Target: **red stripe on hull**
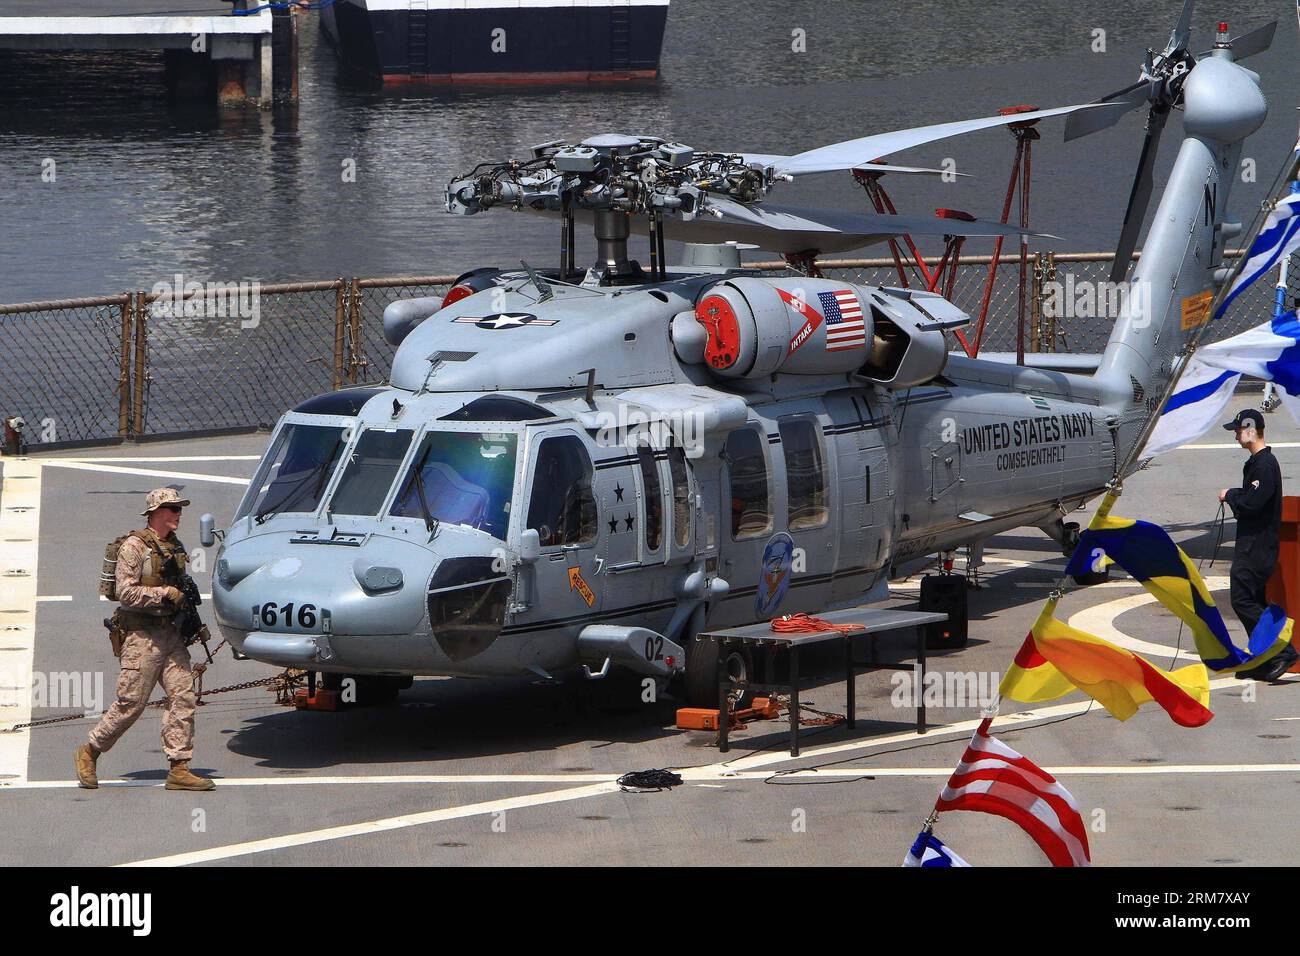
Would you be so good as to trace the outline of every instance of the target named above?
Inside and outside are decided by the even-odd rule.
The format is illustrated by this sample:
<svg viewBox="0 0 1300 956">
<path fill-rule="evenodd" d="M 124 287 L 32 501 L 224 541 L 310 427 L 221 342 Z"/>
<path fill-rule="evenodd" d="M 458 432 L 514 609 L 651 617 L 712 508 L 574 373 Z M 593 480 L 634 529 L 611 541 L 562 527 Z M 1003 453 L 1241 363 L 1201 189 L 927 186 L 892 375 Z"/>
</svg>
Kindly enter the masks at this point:
<svg viewBox="0 0 1300 956">
<path fill-rule="evenodd" d="M 658 70 L 596 72 L 588 71 L 553 71 L 518 73 L 462 73 L 440 74 L 385 74 L 382 79 L 385 84 L 400 85 L 408 84 L 431 85 L 526 85 L 533 84 L 634 82 L 658 79 Z"/>
</svg>

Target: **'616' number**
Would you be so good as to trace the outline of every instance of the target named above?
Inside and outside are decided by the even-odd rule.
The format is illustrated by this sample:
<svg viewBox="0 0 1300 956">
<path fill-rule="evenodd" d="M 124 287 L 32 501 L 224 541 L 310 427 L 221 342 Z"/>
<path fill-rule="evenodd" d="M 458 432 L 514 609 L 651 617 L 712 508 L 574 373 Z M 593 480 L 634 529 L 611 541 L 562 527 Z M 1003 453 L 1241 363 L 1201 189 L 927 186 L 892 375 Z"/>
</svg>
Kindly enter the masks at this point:
<svg viewBox="0 0 1300 956">
<path fill-rule="evenodd" d="M 275 602 L 267 602 L 260 608 L 260 616 L 262 624 L 269 628 L 281 622 L 283 626 L 290 627 L 295 624 L 295 604 L 292 602 L 277 606 Z M 297 614 L 296 623 L 298 627 L 306 629 L 313 628 L 317 622 L 317 610 L 315 604 L 305 603 L 297 606 Z"/>
</svg>

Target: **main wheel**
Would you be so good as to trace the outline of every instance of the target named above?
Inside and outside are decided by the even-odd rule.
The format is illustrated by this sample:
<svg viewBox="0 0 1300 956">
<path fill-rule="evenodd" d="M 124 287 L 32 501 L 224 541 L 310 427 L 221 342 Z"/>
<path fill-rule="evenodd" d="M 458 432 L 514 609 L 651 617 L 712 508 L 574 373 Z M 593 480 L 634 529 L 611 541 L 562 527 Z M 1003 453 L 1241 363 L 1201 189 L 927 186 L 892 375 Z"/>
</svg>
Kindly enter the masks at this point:
<svg viewBox="0 0 1300 956">
<path fill-rule="evenodd" d="M 367 706 L 388 703 L 396 700 L 400 691 L 410 687 L 414 680 L 410 677 L 391 677 L 367 675 L 352 675 L 336 673 L 324 673 L 322 683 L 324 689 L 347 693 L 348 689 L 345 685 L 344 681 L 352 681 L 351 691 L 353 699 L 344 701 L 344 703 L 359 706 Z"/>
<path fill-rule="evenodd" d="M 735 688 L 728 697 L 732 710 L 748 706 L 754 697 L 750 685 L 754 678 L 754 661 L 751 647 L 741 642 L 729 642 L 724 645 L 712 640 L 697 640 L 692 636 L 688 643 L 685 673 L 685 694 L 688 705 L 697 708 L 716 709 L 718 700 L 718 666 L 720 655 L 727 674 L 733 681 L 741 682 L 742 686 Z"/>
</svg>

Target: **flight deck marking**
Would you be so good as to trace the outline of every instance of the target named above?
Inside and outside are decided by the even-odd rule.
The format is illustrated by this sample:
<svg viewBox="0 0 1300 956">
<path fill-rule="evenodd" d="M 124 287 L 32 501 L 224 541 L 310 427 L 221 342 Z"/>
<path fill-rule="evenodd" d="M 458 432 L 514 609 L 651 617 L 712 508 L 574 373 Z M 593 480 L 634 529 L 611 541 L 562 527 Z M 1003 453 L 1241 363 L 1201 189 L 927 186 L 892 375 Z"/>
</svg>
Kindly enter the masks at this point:
<svg viewBox="0 0 1300 956">
<path fill-rule="evenodd" d="M 181 462 L 234 461 L 260 461 L 261 455 L 238 455 L 236 456 L 180 456 L 158 457 L 95 457 L 43 458 L 37 459 L 43 464 L 66 462 L 91 463 L 114 463 Z"/>
<path fill-rule="evenodd" d="M 118 474 L 167 478 L 196 481 L 232 484 L 247 486 L 251 479 L 227 476 L 123 467 L 69 460 L 52 460 L 41 463 L 46 467 L 55 467 Z"/>
<path fill-rule="evenodd" d="M 21 568 L 30 572 L 21 576 L 0 575 L 0 623 L 19 630 L 6 631 L 4 683 L 16 689 L 0 696 L 5 725 L 24 723 L 31 720 L 31 694 L 36 618 L 37 580 L 42 464 L 31 458 L 6 459 L 0 491 L 0 571 Z M 27 781 L 30 730 L 0 734 L 0 781 L 19 783 Z"/>
<path fill-rule="evenodd" d="M 609 782 L 557 791 L 508 798 L 467 805 L 315 830 L 122 864 L 127 867 L 156 866 L 179 866 L 208 862 L 298 846 L 399 829 L 490 813 L 495 813 L 619 792 L 617 783 Z"/>
<path fill-rule="evenodd" d="M 294 834 L 123 864 L 127 866 L 164 865 L 189 865 L 394 829 L 495 812 L 500 809 L 540 806 L 618 791 L 615 784 L 597 784 L 502 800 Z M 799 760 L 812 760 L 852 751 L 867 751 L 889 745 L 952 738 L 944 742 L 959 743 L 981 723 L 981 717 L 935 728 L 920 736 L 911 730 L 865 741 L 851 741 L 805 750 L 797 759 L 786 753 L 750 755 L 682 772 L 683 780 L 694 782 L 724 779 L 747 779 L 749 771 Z M 998 731 L 1002 733 L 1030 728 L 1042 721 L 1063 716 L 1106 711 L 1088 699 L 998 716 Z M 1211 773 L 1248 772 L 1250 765 L 1173 765 L 1161 768 L 1146 766 L 1138 768 L 1072 768 L 1081 773 Z M 1121 606 L 1108 613 L 1107 622 L 1135 605 L 1135 599 L 1155 600 L 1145 593 L 1110 601 L 1072 616 L 1070 621 L 1088 612 L 1117 605 Z M 1145 645 L 1169 654 L 1175 650 L 1131 638 L 1107 623 L 1110 633 L 1124 643 Z M 1234 676 L 1210 680 L 1209 690 L 1239 689 L 1242 685 Z M 879 773 L 877 767 L 840 768 L 856 776 Z M 1225 579 L 1216 577 L 1206 579 L 1207 586 L 1216 591 Z M 1286 769 L 1275 772 L 1296 772 L 1296 765 L 1275 765 Z M 306 783 L 309 778 L 297 778 L 296 783 Z M 941 773 L 950 774 L 952 769 L 946 766 Z M 529 782 L 514 777 L 511 782 Z M 1069 773 L 1069 768 L 1052 772 Z M 292 782 L 276 780 L 277 785 Z"/>
<path fill-rule="evenodd" d="M 497 800 L 291 834 L 120 864 L 118 866 L 182 866 L 250 855 L 259 853 L 497 812 L 569 801 L 619 792 L 618 784 L 610 782 Z M 868 741 L 853 741 L 805 751 L 797 759 L 787 753 L 758 755 L 681 771 L 684 782 L 749 779 L 745 771 L 791 761 L 831 755 L 849 750 L 864 750 L 902 742 L 914 742 L 953 735 L 949 743 L 961 743 L 982 721 L 978 718 L 917 734 L 913 730 Z M 1025 728 L 1020 726 L 1068 714 L 1085 713 L 1094 702 L 1087 700 L 1001 716 L 997 727 L 1001 733 Z M 1205 765 L 1216 769 L 1202 770 L 1147 766 L 1139 768 L 1104 768 L 1113 772 L 1135 773 L 1139 770 L 1151 771 L 1218 773 L 1234 772 L 1222 768 L 1230 766 L 1247 767 L 1251 765 Z M 1211 691 L 1241 686 L 1234 677 L 1210 682 Z M 862 767 L 851 770 L 853 776 L 878 773 L 875 768 Z M 1285 772 L 1296 773 L 1296 765 L 1285 765 Z M 755 779 L 764 779 L 771 773 L 753 774 Z M 941 774 L 951 775 L 951 767 L 944 767 Z M 1081 768 L 1098 774 L 1099 768 Z M 1106 713 L 1098 706 L 1096 713 Z"/>
<path fill-rule="evenodd" d="M 329 786 L 384 786 L 573 784 L 577 783 L 614 784 L 621 774 L 532 774 L 522 773 L 517 775 L 503 774 L 382 775 L 375 777 L 356 775 L 287 778 L 271 777 L 214 778 L 222 788 Z M 1042 768 L 1054 775 L 1102 776 L 1193 774 L 1200 775 L 1271 773 L 1297 773 L 1296 763 L 1261 763 L 1257 764 L 1208 764 L 1049 766 Z M 882 777 L 948 777 L 954 772 L 952 765 L 929 767 L 881 767 L 863 765 L 854 767 L 832 767 L 782 772 L 781 777 L 860 777 L 865 774 Z M 771 770 L 723 771 L 700 769 L 682 772 L 684 781 L 702 788 L 722 788 L 729 781 L 751 782 L 769 780 L 773 774 Z M 164 789 L 163 780 L 99 779 L 100 789 Z M 78 790 L 77 780 L 46 781 L 29 781 L 0 788 L 6 790 Z"/>
</svg>

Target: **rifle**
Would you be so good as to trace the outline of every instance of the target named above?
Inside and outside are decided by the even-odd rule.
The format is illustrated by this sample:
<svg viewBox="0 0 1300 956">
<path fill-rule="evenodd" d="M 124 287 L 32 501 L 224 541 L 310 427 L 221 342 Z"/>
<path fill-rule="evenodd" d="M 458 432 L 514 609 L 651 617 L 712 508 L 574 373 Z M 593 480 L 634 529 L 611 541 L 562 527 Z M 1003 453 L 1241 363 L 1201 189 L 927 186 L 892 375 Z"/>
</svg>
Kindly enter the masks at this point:
<svg viewBox="0 0 1300 956">
<path fill-rule="evenodd" d="M 182 599 L 177 623 L 181 635 L 187 647 L 197 642 L 202 645 L 209 665 L 213 661 L 208 644 L 211 635 L 207 626 L 203 623 L 198 612 L 198 607 L 202 602 L 198 586 L 190 574 L 183 574 L 181 585 Z"/>
</svg>

